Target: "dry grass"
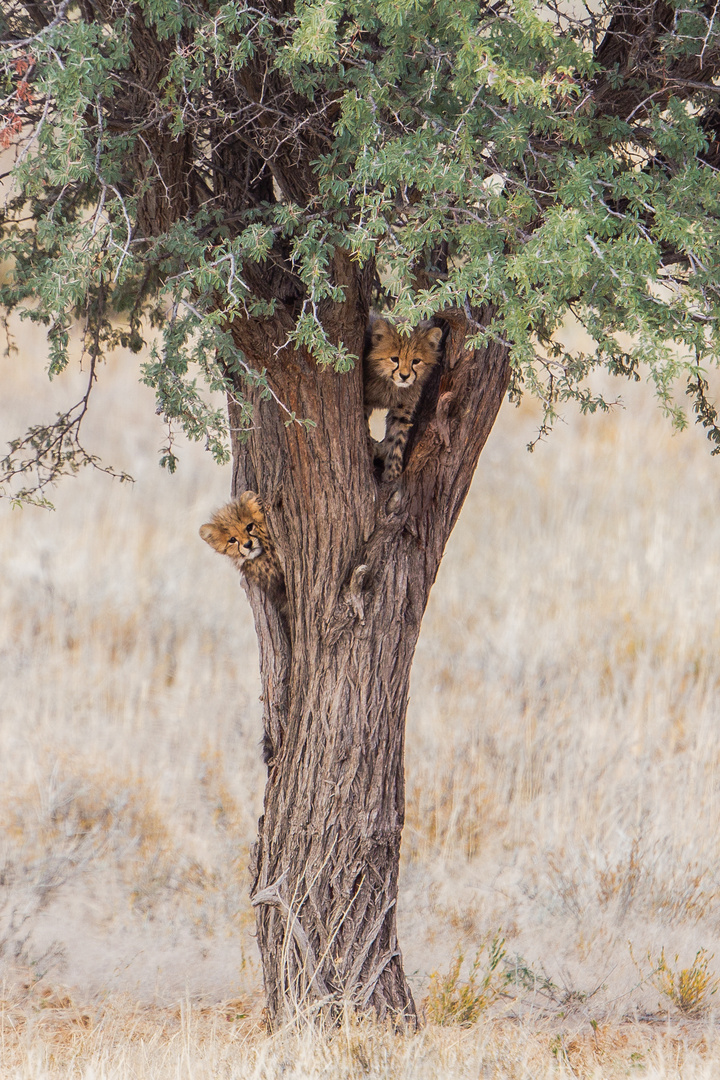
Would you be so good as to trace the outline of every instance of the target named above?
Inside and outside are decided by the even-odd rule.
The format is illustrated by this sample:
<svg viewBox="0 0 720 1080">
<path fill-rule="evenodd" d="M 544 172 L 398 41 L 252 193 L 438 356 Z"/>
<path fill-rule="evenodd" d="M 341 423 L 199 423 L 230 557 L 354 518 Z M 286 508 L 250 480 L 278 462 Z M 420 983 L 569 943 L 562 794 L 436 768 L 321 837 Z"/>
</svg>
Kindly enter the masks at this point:
<svg viewBox="0 0 720 1080">
<path fill-rule="evenodd" d="M 559 1080 L 573 1078 L 612 1080 L 638 1075 L 651 1080 L 715 1080 L 720 1062 L 720 1042 L 716 1034 L 695 1023 L 652 1026 L 635 1024 L 582 1026 L 566 1023 L 542 1024 L 484 1018 L 472 1027 L 450 1029 L 428 1024 L 419 1034 L 405 1037 L 374 1024 L 347 1020 L 338 1031 L 328 1032 L 313 1026 L 267 1038 L 258 1020 L 243 1016 L 244 1002 L 230 1001 L 200 1008 L 185 1000 L 170 1008 L 141 1006 L 133 999 L 117 998 L 102 1007 L 80 1008 L 71 996 L 55 994 L 19 1005 L 0 1001 L 0 1075 L 17 1080 L 33 1077 L 45 1080 L 71 1076 L 91 1080 L 173 1080 L 187 1075 L 195 1080 L 225 1076 L 238 1080 L 387 1080 L 445 1080 L 450 1077 L 485 1077 L 501 1080 Z"/>
<path fill-rule="evenodd" d="M 674 439 L 643 388 L 622 388 L 629 408 L 605 418 L 573 418 L 531 456 L 523 448 L 535 429 L 532 411 L 506 409 L 493 433 L 431 599 L 415 663 L 407 737 L 408 808 L 399 905 L 400 940 L 417 998 L 426 998 L 432 971 L 471 1001 L 470 965 L 485 941 L 505 939 L 493 990 L 470 1029 L 432 1025 L 414 1040 L 352 1025 L 334 1038 L 304 1033 L 268 1040 L 260 1033 L 260 979 L 245 868 L 262 802 L 257 657 L 251 618 L 235 576 L 197 537 L 197 527 L 226 496 L 230 479 L 195 447 L 183 452 L 180 474 L 171 479 L 154 465 L 162 428 L 127 359 L 104 372 L 89 443 L 138 478 L 134 489 L 85 474 L 56 492 L 56 514 L 0 504 L 0 681 L 0 972 L 2 1076 L 177 1076 L 587 1076 L 711 1077 L 720 1073 L 713 990 L 720 966 L 720 742 L 720 547 L 717 542 L 720 467 L 697 430 Z M 1 362 L 0 441 L 56 409 L 33 363 Z M 40 354 L 41 343 L 23 330 L 24 352 Z M 702 982 L 701 1009 L 681 1007 Z M 483 987 L 482 959 L 473 985 Z"/>
</svg>

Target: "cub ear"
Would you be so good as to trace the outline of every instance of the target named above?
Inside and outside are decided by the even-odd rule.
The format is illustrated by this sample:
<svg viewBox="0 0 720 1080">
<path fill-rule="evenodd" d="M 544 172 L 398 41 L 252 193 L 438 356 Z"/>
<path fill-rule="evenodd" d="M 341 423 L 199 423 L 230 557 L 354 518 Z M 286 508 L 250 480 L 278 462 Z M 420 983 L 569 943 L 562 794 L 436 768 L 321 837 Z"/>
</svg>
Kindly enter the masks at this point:
<svg viewBox="0 0 720 1080">
<path fill-rule="evenodd" d="M 428 340 L 435 348 L 439 348 L 442 340 L 442 329 L 434 327 L 428 331 L 427 336 Z"/>
<path fill-rule="evenodd" d="M 260 496 L 252 490 L 247 490 L 235 498 L 235 502 L 238 508 L 246 510 L 251 513 L 255 512 L 264 515 L 265 511 L 263 502 Z"/>
<path fill-rule="evenodd" d="M 219 531 L 215 525 L 211 523 L 206 523 L 201 526 L 199 530 L 199 534 L 202 539 L 212 547 L 217 548 L 219 540 Z"/>
<path fill-rule="evenodd" d="M 389 336 L 392 332 L 392 326 L 387 320 L 379 316 L 374 316 L 371 321 L 370 326 L 370 333 L 373 344 L 377 344 Z"/>
</svg>

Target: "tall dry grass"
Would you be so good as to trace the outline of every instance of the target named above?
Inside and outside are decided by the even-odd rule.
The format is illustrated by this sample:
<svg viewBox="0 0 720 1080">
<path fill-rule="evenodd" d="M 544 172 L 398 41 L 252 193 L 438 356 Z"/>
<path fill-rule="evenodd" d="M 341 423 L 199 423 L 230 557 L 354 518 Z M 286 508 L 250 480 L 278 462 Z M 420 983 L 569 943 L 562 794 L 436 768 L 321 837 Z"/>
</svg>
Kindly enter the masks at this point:
<svg viewBox="0 0 720 1080">
<path fill-rule="evenodd" d="M 171 1009 L 139 1008 L 134 1001 L 116 1000 L 106 1006 L 99 1021 L 87 1012 L 73 1012 L 73 1005 L 26 1016 L 14 1031 L 10 1026 L 10 1013 L 0 1011 L 0 1074 L 13 1080 L 59 1080 L 68 1076 L 81 1080 L 175 1080 L 179 1077 L 208 1080 L 226 1076 L 236 1080 L 373 1080 L 444 1080 L 461 1077 L 500 1080 L 561 1080 L 582 1077 L 591 1080 L 614 1080 L 636 1076 L 651 1080 L 715 1080 L 720 1062 L 720 1046 L 714 1034 L 686 1024 L 654 1029 L 632 1026 L 599 1026 L 582 1031 L 564 1026 L 549 1027 L 483 1020 L 470 1029 L 429 1027 L 408 1038 L 373 1024 L 348 1022 L 332 1033 L 309 1027 L 269 1038 L 250 1024 L 229 1019 L 227 1008 L 194 1008 L 185 1001 Z"/>
<path fill-rule="evenodd" d="M 245 868 L 263 798 L 257 653 L 249 611 L 232 570 L 199 540 L 196 528 L 227 495 L 230 478 L 196 447 L 184 448 L 179 475 L 166 476 L 154 461 L 164 433 L 149 393 L 135 383 L 136 360 L 126 356 L 104 370 L 87 438 L 90 448 L 137 476 L 134 488 L 85 473 L 55 491 L 55 513 L 0 504 L 0 961 L 5 982 L 0 1030 L 9 1075 L 164 1076 L 171 1068 L 197 1075 L 283 1076 L 613 1076 L 639 1065 L 651 1076 L 718 1074 L 712 978 L 720 971 L 720 631 L 718 618 L 720 466 L 696 429 L 674 438 L 643 387 L 621 386 L 627 409 L 585 420 L 573 415 L 531 456 L 524 449 L 537 421 L 531 408 L 505 409 L 493 432 L 431 598 L 414 666 L 407 740 L 407 812 L 398 918 L 406 967 L 419 1001 L 441 984 L 451 996 L 455 957 L 465 956 L 454 987 L 467 994 L 472 961 L 493 937 L 505 942 L 492 1000 L 471 1029 L 430 1027 L 419 1039 L 403 1041 L 379 1031 L 306 1043 L 303 1035 L 268 1042 L 258 1033 L 261 987 Z M 39 374 L 42 341 L 22 329 L 23 356 L 1 361 L 0 440 L 58 409 Z M 668 988 L 692 977 L 698 949 L 707 962 L 708 985 L 695 1011 Z M 57 387 L 70 398 L 73 373 Z M 675 979 L 663 981 L 662 956 Z"/>
</svg>

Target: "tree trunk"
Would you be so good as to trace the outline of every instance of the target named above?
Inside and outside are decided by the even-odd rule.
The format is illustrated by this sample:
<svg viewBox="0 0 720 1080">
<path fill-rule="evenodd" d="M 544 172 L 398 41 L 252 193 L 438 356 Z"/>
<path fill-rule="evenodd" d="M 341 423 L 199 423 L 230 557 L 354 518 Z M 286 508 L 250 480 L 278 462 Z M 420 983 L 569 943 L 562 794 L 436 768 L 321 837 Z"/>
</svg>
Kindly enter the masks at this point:
<svg viewBox="0 0 720 1080">
<path fill-rule="evenodd" d="M 423 613 L 450 533 L 468 489 L 480 453 L 504 397 L 509 375 L 506 349 L 500 345 L 465 353 L 466 317 L 457 311 L 442 315 L 448 330 L 442 373 L 428 389 L 399 486 L 377 484 L 364 429 L 361 364 L 346 376 L 318 369 L 309 355 L 284 348 L 280 323 L 247 322 L 235 327 L 236 338 L 254 367 L 267 369 L 272 390 L 297 417 L 314 420 L 317 427 L 286 426 L 274 400 L 256 400 L 258 434 L 234 448 L 234 493 L 250 488 L 262 494 L 285 574 L 289 609 L 287 622 L 255 588 L 249 587 L 259 641 L 266 731 L 273 749 L 254 859 L 252 889 L 270 1025 L 275 1027 L 294 1015 L 347 1002 L 357 1009 L 416 1023 L 415 1005 L 405 977 L 396 932 L 396 906 L 401 835 L 404 819 L 404 732 L 410 671 Z M 347 303 L 326 308 L 321 317 L 330 336 L 360 355 L 368 310 L 361 284 L 349 262 L 338 270 L 345 275 Z"/>
</svg>

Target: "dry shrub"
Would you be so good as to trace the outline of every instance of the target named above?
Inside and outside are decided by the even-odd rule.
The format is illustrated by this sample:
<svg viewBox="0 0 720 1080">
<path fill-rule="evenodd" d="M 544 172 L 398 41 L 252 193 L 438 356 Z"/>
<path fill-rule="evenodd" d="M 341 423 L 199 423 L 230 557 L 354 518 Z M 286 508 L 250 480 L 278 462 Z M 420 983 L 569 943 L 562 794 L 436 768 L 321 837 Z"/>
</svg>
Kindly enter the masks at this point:
<svg viewBox="0 0 720 1080">
<path fill-rule="evenodd" d="M 210 809 L 215 827 L 222 832 L 230 832 L 237 842 L 237 837 L 245 834 L 255 823 L 247 821 L 247 816 L 232 793 L 228 782 L 225 762 L 220 751 L 206 746 L 201 755 L 199 780 L 203 797 Z"/>
<path fill-rule="evenodd" d="M 0 829 L 5 839 L 4 859 L 0 870 L 4 887 L 0 900 L 0 955 L 6 953 L 18 961 L 27 962 L 26 941 L 36 915 L 48 907 L 63 889 L 90 872 L 95 875 L 113 866 L 124 885 L 131 906 L 140 913 L 148 913 L 160 891 L 175 883 L 182 862 L 147 784 L 138 779 L 118 776 L 107 769 L 86 769 L 76 762 L 64 769 L 58 766 L 40 783 L 17 788 L 0 803 Z M 192 877 L 192 868 L 185 867 L 180 876 Z"/>
<path fill-rule="evenodd" d="M 641 842 L 639 837 L 634 837 L 628 853 L 614 863 L 604 868 L 599 868 L 597 872 L 598 883 L 597 888 L 597 895 L 599 903 L 605 907 L 613 901 L 620 901 L 626 908 L 634 895 L 643 877 L 647 872 L 644 865 L 643 857 L 645 853 L 641 849 Z"/>
<path fill-rule="evenodd" d="M 713 867 L 702 867 L 696 860 L 674 870 L 663 879 L 655 882 L 652 901 L 654 912 L 668 922 L 696 922 L 717 910 L 719 892 Z"/>
<path fill-rule="evenodd" d="M 634 837 L 627 852 L 613 862 L 607 860 L 595 869 L 597 884 L 597 899 L 602 910 L 613 904 L 626 913 L 632 903 L 639 910 L 662 919 L 666 925 L 681 922 L 696 922 L 717 908 L 718 892 L 712 868 L 700 865 L 697 860 L 685 863 L 677 863 L 668 869 L 659 862 L 657 846 L 649 847 L 644 845 L 640 837 Z"/>
<path fill-rule="evenodd" d="M 473 746 L 450 746 L 440 750 L 432 762 L 417 762 L 410 779 L 407 799 L 406 824 L 403 842 L 403 857 L 417 862 L 431 855 L 461 854 L 464 859 L 472 860 L 482 852 L 484 841 L 507 824 L 507 815 L 486 775 L 487 766 L 481 751 Z"/>
<path fill-rule="evenodd" d="M 118 775 L 108 768 L 83 768 L 82 764 L 75 762 L 64 767 L 56 766 L 41 786 L 35 784 L 17 790 L 0 805 L 0 824 L 6 836 L 22 845 L 24 857 L 36 859 L 51 855 L 71 854 L 76 861 L 96 850 L 111 848 L 122 863 L 137 869 L 168 855 L 172 845 L 168 831 L 152 794 L 142 779 Z"/>
</svg>

